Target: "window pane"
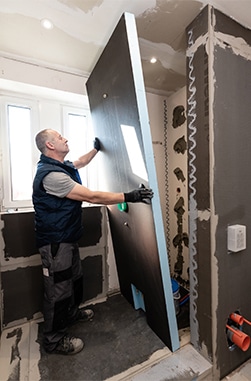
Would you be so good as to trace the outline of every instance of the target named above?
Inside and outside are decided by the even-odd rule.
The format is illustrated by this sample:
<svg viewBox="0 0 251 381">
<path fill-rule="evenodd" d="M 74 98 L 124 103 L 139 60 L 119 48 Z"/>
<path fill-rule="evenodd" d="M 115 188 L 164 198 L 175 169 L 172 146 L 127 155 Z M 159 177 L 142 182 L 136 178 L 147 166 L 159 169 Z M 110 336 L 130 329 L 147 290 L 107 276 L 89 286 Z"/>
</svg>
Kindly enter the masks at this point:
<svg viewBox="0 0 251 381">
<path fill-rule="evenodd" d="M 68 129 L 67 133 L 68 133 L 67 137 L 69 146 L 70 148 L 70 155 L 72 159 L 76 159 L 78 157 L 83 155 L 85 150 L 86 150 L 86 138 L 85 140 L 86 132 L 86 117 L 83 115 L 73 114 L 69 113 L 68 116 Z"/>
<path fill-rule="evenodd" d="M 30 108 L 8 105 L 8 121 L 9 131 L 10 153 L 10 159 L 12 194 L 12 201 L 23 200 L 27 200 L 31 199 L 32 187 L 32 171 L 31 148 L 30 140 L 31 132 L 31 124 L 30 122 L 31 112 Z"/>
<path fill-rule="evenodd" d="M 87 151 L 86 132 L 86 127 L 87 129 L 86 122 L 87 124 L 86 116 L 72 113 L 68 113 L 68 122 L 67 135 L 68 143 L 70 150 L 69 154 L 67 158 L 73 161 L 83 155 Z M 82 180 L 87 178 L 87 166 L 79 170 Z"/>
</svg>

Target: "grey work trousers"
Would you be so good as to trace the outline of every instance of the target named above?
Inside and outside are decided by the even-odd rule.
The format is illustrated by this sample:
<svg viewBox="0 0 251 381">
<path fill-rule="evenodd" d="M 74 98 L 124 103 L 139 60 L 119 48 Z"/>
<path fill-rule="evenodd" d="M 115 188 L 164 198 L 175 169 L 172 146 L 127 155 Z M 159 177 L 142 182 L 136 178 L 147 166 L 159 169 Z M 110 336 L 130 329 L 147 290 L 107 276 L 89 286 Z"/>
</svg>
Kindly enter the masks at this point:
<svg viewBox="0 0 251 381">
<path fill-rule="evenodd" d="M 59 341 L 66 333 L 68 325 L 73 321 L 83 297 L 83 277 L 78 245 L 70 243 L 62 243 L 58 244 L 52 244 L 41 247 L 39 250 L 42 262 L 44 286 L 44 305 L 43 309 L 44 321 L 44 346 L 47 351 L 53 351 Z"/>
</svg>

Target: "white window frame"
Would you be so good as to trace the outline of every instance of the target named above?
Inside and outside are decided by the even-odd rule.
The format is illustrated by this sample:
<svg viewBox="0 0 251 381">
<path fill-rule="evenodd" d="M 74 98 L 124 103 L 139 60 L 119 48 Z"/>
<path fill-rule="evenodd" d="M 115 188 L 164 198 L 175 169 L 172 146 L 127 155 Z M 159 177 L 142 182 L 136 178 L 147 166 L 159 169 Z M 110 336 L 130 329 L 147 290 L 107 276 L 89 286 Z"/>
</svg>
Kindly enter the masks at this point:
<svg viewBox="0 0 251 381">
<path fill-rule="evenodd" d="M 16 201 L 12 200 L 12 193 L 10 155 L 10 141 L 9 136 L 8 121 L 7 117 L 8 113 L 8 106 L 12 106 L 29 108 L 31 111 L 31 134 L 30 138 L 31 150 L 31 155 L 32 163 L 36 162 L 39 156 L 39 154 L 36 149 L 33 136 L 39 131 L 38 104 L 38 102 L 27 99 L 20 99 L 22 98 L 3 96 L 5 97 L 1 97 L 1 143 L 2 159 L 1 161 L 2 171 L 1 185 L 2 183 L 1 206 L 1 210 L 16 210 L 22 208 L 32 208 L 32 200 L 20 200 Z M 34 164 L 32 170 L 33 177 L 36 169 Z M 21 152 L 26 147 L 21 147 Z M 22 160 L 22 157 L 19 158 Z"/>
<path fill-rule="evenodd" d="M 12 201 L 10 156 L 9 141 L 8 119 L 7 114 L 8 105 L 10 105 L 30 108 L 31 112 L 31 132 L 30 141 L 32 152 L 32 175 L 35 175 L 37 163 L 39 161 L 40 153 L 37 148 L 35 142 L 35 137 L 38 132 L 45 128 L 53 128 L 67 138 L 67 117 L 68 113 L 83 115 L 87 118 L 87 123 L 88 127 L 86 131 L 86 137 L 83 146 L 83 150 L 82 154 L 84 154 L 93 148 L 93 134 L 90 113 L 87 102 L 82 102 L 84 98 L 80 98 L 74 94 L 69 94 L 56 92 L 56 95 L 48 93 L 48 98 L 44 92 L 41 97 L 39 94 L 25 93 L 14 93 L 2 91 L 0 95 L 0 109 L 1 113 L 0 118 L 0 206 L 0 212 L 13 212 L 18 211 L 33 210 L 32 200 L 22 200 Z M 92 163 L 88 164 L 86 169 L 87 175 L 83 179 L 83 185 L 88 187 L 92 184 L 96 189 L 98 176 L 96 176 L 97 166 L 97 159 L 95 158 Z M 45 113 L 44 105 L 49 103 L 52 108 L 55 104 L 58 125 L 47 125 L 51 115 Z M 95 173 L 93 182 L 91 174 L 94 169 Z M 21 151 L 26 147 L 21 147 Z M 69 159 L 67 155 L 66 160 Z"/>
<path fill-rule="evenodd" d="M 78 107 L 66 105 L 62 105 L 62 114 L 63 118 L 62 127 L 62 134 L 65 138 L 69 139 L 69 145 L 70 151 L 66 158 L 72 161 L 76 160 L 79 156 L 83 155 L 88 152 L 93 148 L 93 139 L 94 141 L 90 112 L 88 108 L 82 107 Z M 78 151 L 78 155 L 71 151 L 71 144 L 69 127 L 68 120 L 68 114 L 78 115 L 82 116 L 86 118 L 86 130 L 83 135 L 82 146 L 82 152 Z M 91 174 L 95 169 L 97 172 L 97 161 L 95 158 L 94 161 L 89 164 L 84 168 L 79 170 L 80 175 L 84 186 L 88 187 L 97 188 L 97 177 L 93 180 Z M 86 176 L 83 177 L 83 173 L 86 173 Z"/>
</svg>

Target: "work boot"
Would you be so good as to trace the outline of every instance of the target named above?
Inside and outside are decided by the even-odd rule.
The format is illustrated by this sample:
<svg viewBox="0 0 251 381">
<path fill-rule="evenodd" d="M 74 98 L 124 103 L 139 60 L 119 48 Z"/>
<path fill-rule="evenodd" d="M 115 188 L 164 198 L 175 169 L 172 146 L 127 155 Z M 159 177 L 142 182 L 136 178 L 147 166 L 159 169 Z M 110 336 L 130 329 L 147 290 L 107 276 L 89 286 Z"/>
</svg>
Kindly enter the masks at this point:
<svg viewBox="0 0 251 381">
<path fill-rule="evenodd" d="M 84 347 L 84 343 L 80 338 L 76 338 L 72 336 L 66 335 L 59 341 L 59 342 L 57 346 L 51 353 L 66 355 L 73 355 L 79 353 Z"/>
<path fill-rule="evenodd" d="M 86 322 L 90 320 L 94 317 L 94 313 L 91 309 L 87 309 L 81 308 L 83 309 L 79 309 L 76 316 L 76 320 L 74 321 L 79 322 Z"/>
</svg>

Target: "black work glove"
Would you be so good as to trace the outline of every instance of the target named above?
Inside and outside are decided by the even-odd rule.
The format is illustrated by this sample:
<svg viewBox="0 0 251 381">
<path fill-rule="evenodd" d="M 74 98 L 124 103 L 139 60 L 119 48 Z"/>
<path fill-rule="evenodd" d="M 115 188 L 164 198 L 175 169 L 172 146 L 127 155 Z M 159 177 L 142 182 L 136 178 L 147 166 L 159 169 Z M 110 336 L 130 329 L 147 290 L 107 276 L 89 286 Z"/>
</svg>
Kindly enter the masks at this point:
<svg viewBox="0 0 251 381">
<path fill-rule="evenodd" d="M 100 141 L 96 136 L 93 142 L 94 148 L 95 149 L 98 151 L 101 149 Z"/>
<path fill-rule="evenodd" d="M 151 200 L 153 196 L 153 192 L 152 189 L 144 188 L 139 188 L 128 193 L 124 193 L 125 201 L 126 202 L 131 202 L 133 203 L 138 202 L 142 202 L 148 204 L 150 204 Z"/>
</svg>

